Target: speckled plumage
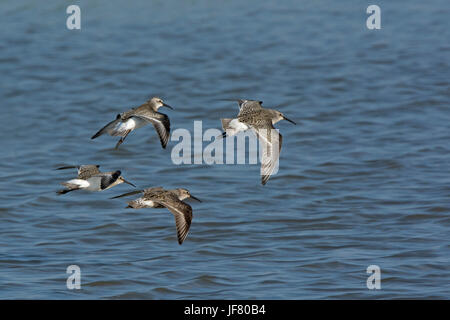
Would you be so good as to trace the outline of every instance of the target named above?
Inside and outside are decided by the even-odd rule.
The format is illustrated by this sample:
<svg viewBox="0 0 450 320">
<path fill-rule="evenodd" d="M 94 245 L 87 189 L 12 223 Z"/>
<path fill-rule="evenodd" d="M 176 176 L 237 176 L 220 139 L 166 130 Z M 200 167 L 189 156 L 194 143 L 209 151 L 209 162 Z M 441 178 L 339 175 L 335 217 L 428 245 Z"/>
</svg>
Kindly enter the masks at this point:
<svg viewBox="0 0 450 320">
<path fill-rule="evenodd" d="M 176 224 L 178 243 L 181 245 L 187 236 L 189 231 L 193 216 L 192 213 L 192 207 L 183 201 L 185 199 L 190 197 L 199 201 L 201 201 L 190 194 L 188 190 L 182 188 L 167 190 L 161 187 L 154 187 L 146 189 L 127 193 L 114 197 L 113 199 L 132 195 L 142 193 L 141 197 L 129 202 L 127 208 L 132 208 L 136 209 L 143 208 L 160 208 L 165 207 L 174 215 Z"/>
<path fill-rule="evenodd" d="M 261 144 L 262 151 L 261 164 L 261 181 L 264 186 L 272 174 L 278 161 L 282 143 L 282 135 L 272 126 L 279 121 L 284 119 L 295 124 L 292 120 L 287 119 L 281 112 L 273 109 L 267 109 L 262 107 L 262 101 L 252 100 L 238 100 L 239 110 L 237 118 L 233 119 L 221 119 L 222 126 L 225 131 L 222 136 L 224 137 L 234 135 L 241 131 L 252 129 L 259 139 Z"/>
</svg>

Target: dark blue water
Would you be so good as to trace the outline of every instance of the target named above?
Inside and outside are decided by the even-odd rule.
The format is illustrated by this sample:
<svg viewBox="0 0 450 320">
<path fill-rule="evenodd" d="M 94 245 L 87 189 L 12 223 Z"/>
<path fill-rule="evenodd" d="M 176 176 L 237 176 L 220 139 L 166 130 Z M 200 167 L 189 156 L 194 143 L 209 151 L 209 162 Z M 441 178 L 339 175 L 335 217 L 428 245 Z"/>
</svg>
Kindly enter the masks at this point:
<svg viewBox="0 0 450 320">
<path fill-rule="evenodd" d="M 0 298 L 53 299 L 143 298 L 148 299 L 221 299 L 450 298 L 450 147 L 450 87 L 449 2 L 444 0 L 399 2 L 311 1 L 141 1 L 130 2 L 106 1 L 73 1 L 81 7 L 81 30 L 66 30 L 66 2 L 2 1 L 0 5 L 0 123 L 2 130 L 0 161 Z M 132 133 L 118 151 L 113 149 L 117 139 L 105 136 L 90 141 L 92 135 L 119 112 L 138 105 L 154 94 L 161 96 L 176 110 L 164 110 L 170 117 L 173 129 L 184 128 L 192 131 L 194 121 L 203 120 L 203 129 L 220 128 L 220 118 L 236 116 L 237 104 L 218 100 L 225 98 L 255 98 L 279 110 L 298 123 L 297 127 L 285 121 L 277 124 L 284 137 L 279 172 L 261 187 L 258 165 L 173 165 L 170 156 L 175 140 L 163 151 L 152 127 L 146 127 Z M 173 218 L 166 209 L 125 210 L 125 201 L 108 199 L 131 189 L 124 184 L 100 193 L 74 192 L 60 197 L 55 194 L 61 182 L 73 177 L 73 173 L 53 170 L 63 164 L 100 164 L 104 170 L 120 169 L 125 177 L 139 186 L 187 187 L 202 203 L 191 202 L 195 215 L 188 238 L 181 247 L 177 243 Z M 382 30 L 366 29 L 366 8 L 370 3 L 381 6 Z M 81 290 L 68 290 L 66 268 L 74 263 L 81 268 Z M 381 267 L 381 290 L 369 290 L 366 285 L 368 265 Z"/>
</svg>

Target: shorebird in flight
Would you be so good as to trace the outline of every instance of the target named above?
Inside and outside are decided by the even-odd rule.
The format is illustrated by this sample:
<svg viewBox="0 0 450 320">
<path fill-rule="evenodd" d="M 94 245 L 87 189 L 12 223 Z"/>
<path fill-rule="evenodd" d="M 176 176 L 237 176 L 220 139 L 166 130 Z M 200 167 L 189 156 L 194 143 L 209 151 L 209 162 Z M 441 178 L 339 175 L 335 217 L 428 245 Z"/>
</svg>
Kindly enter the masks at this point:
<svg viewBox="0 0 450 320">
<path fill-rule="evenodd" d="M 101 129 L 94 135 L 90 139 L 94 139 L 106 133 L 112 136 L 121 136 L 115 147 L 117 149 L 123 142 L 129 133 L 149 123 L 152 123 L 158 134 L 163 148 L 166 148 L 169 139 L 170 131 L 170 122 L 168 116 L 157 111 L 162 106 L 172 109 L 172 107 L 164 103 L 162 99 L 158 97 L 154 97 L 149 100 L 140 106 L 124 112 L 117 115 L 116 118 Z"/>
<path fill-rule="evenodd" d="M 125 208 L 132 208 L 136 209 L 145 208 L 166 208 L 174 215 L 177 232 L 178 242 L 181 245 L 187 236 L 189 231 L 193 216 L 192 213 L 192 207 L 183 201 L 184 199 L 191 198 L 201 202 L 198 198 L 192 196 L 188 190 L 182 188 L 167 190 L 161 187 L 154 187 L 146 189 L 130 192 L 111 198 L 112 199 L 128 196 L 136 194 L 142 193 L 141 197 L 132 201 L 128 202 L 128 206 Z"/>
<path fill-rule="evenodd" d="M 223 139 L 227 136 L 232 136 L 242 131 L 252 129 L 260 141 L 260 149 L 262 146 L 261 167 L 262 185 L 266 184 L 278 163 L 282 142 L 282 135 L 275 129 L 273 125 L 281 120 L 286 120 L 294 124 L 295 122 L 287 118 L 279 111 L 272 109 L 267 109 L 262 107 L 262 101 L 250 100 L 237 100 L 240 110 L 236 119 L 221 119 L 222 126 L 225 131 L 222 135 Z"/>
<path fill-rule="evenodd" d="M 122 183 L 126 183 L 131 185 L 135 188 L 135 185 L 125 180 L 121 175 L 121 171 L 118 170 L 113 172 L 100 172 L 99 165 L 83 165 L 79 166 L 65 166 L 56 169 L 59 170 L 77 168 L 78 174 L 77 178 L 61 183 L 61 184 L 67 188 L 57 191 L 58 194 L 65 194 L 72 191 L 76 190 L 83 189 L 91 191 L 100 191 L 108 189 Z"/>
</svg>

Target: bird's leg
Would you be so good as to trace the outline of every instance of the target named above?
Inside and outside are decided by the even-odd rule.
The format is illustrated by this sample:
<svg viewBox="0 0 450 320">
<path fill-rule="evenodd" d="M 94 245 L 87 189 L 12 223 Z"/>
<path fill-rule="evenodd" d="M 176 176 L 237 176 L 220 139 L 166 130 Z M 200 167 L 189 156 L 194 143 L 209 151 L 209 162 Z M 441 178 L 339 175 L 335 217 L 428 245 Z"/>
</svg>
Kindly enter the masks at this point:
<svg viewBox="0 0 450 320">
<path fill-rule="evenodd" d="M 115 147 L 116 150 L 124 141 L 127 136 L 131 131 L 132 130 L 128 130 L 124 133 L 126 134 L 122 137 L 121 138 L 117 143 Z"/>
<path fill-rule="evenodd" d="M 222 134 L 216 137 L 216 140 L 221 139 L 225 139 L 227 136 L 226 132 L 223 132 Z"/>
<path fill-rule="evenodd" d="M 118 148 L 123 142 L 124 138 L 123 137 L 121 138 L 120 139 L 117 143 L 115 147 L 115 149 L 119 149 Z"/>
</svg>

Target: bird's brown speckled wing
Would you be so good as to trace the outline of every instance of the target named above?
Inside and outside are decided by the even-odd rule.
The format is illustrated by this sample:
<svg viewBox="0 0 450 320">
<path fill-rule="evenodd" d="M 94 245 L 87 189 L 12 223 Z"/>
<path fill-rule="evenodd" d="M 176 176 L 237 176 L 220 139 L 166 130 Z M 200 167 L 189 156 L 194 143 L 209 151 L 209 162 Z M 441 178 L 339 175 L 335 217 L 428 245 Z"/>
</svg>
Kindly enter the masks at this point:
<svg viewBox="0 0 450 320">
<path fill-rule="evenodd" d="M 187 236 L 189 231 L 193 216 L 191 206 L 179 200 L 175 194 L 167 192 L 162 195 L 164 196 L 157 199 L 153 199 L 168 209 L 174 215 L 175 219 L 176 227 L 177 231 L 178 243 L 181 245 Z"/>
<path fill-rule="evenodd" d="M 243 115 L 252 113 L 261 109 L 262 109 L 262 101 L 248 100 L 238 100 L 240 111 L 238 115 L 239 116 L 243 116 Z"/>
</svg>

